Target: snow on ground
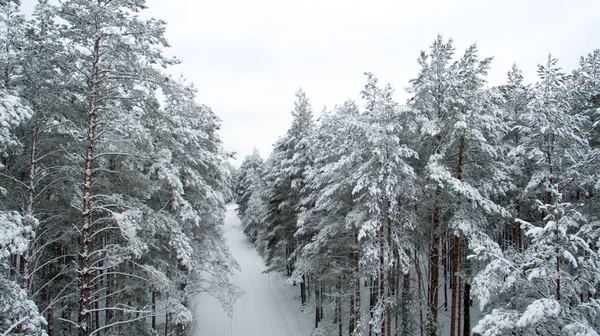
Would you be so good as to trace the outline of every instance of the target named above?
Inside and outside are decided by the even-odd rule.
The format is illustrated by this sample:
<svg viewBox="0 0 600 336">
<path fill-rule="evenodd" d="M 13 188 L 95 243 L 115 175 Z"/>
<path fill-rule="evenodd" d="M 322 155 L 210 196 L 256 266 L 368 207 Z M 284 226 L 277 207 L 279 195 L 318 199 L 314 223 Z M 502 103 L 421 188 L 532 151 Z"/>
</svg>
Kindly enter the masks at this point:
<svg viewBox="0 0 600 336">
<path fill-rule="evenodd" d="M 225 236 L 232 254 L 239 264 L 242 271 L 236 272 L 234 282 L 244 290 L 243 296 L 236 302 L 232 317 L 227 316 L 218 301 L 209 295 L 204 293 L 194 299 L 195 321 L 192 335 L 197 336 L 309 336 L 312 329 L 311 317 L 301 312 L 299 300 L 299 288 L 287 284 L 282 276 L 275 274 L 262 274 L 265 269 L 263 260 L 256 251 L 252 242 L 242 232 L 240 220 L 235 212 L 237 205 L 228 203 L 225 221 Z"/>
</svg>

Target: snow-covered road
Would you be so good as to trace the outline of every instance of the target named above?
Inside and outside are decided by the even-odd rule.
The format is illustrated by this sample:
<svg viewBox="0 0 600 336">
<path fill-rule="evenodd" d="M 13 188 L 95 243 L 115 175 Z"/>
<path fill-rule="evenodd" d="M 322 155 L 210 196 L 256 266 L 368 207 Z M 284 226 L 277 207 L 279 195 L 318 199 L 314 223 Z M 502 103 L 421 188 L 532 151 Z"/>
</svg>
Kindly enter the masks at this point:
<svg viewBox="0 0 600 336">
<path fill-rule="evenodd" d="M 236 303 L 232 317 L 228 317 L 217 300 L 208 295 L 203 294 L 196 297 L 195 326 L 192 335 L 197 336 L 309 336 L 311 331 L 311 317 L 301 312 L 299 301 L 293 297 L 299 295 L 299 288 L 287 285 L 281 276 L 274 274 L 263 274 L 265 267 L 262 259 L 255 250 L 251 241 L 242 233 L 240 220 L 235 212 L 236 204 L 228 204 L 225 222 L 225 235 L 231 252 L 241 267 L 241 271 L 236 273 L 234 281 L 245 293 Z"/>
</svg>

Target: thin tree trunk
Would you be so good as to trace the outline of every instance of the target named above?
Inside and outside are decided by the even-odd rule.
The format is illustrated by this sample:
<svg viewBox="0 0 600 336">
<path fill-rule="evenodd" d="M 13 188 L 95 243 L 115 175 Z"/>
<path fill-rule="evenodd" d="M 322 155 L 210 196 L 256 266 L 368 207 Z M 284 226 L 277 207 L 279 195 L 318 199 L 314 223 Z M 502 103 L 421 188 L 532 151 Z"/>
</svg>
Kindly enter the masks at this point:
<svg viewBox="0 0 600 336">
<path fill-rule="evenodd" d="M 342 324 L 341 299 L 342 278 L 340 275 L 336 284 L 335 302 L 335 306 L 334 323 L 338 325 L 338 336 L 342 336 L 343 334 Z"/>
<path fill-rule="evenodd" d="M 387 336 L 386 333 L 387 328 L 386 323 L 387 316 L 386 315 L 386 307 L 387 303 L 385 289 L 386 286 L 385 281 L 386 277 L 385 262 L 384 253 L 385 255 L 385 225 L 382 225 L 379 235 L 380 243 L 380 260 L 378 280 L 379 284 L 379 300 L 381 303 L 383 310 L 382 310 L 380 335 Z"/>
<path fill-rule="evenodd" d="M 83 188 L 82 227 L 80 231 L 80 237 L 79 242 L 80 246 L 79 265 L 80 298 L 78 320 L 79 336 L 88 336 L 90 332 L 91 322 L 90 308 L 91 296 L 91 281 L 90 254 L 92 251 L 91 232 L 92 220 L 92 181 L 92 171 L 96 138 L 96 129 L 98 120 L 97 109 L 100 53 L 100 43 L 101 39 L 97 38 L 95 42 L 93 54 L 94 59 L 91 77 L 89 82 L 91 94 L 89 105 L 87 127 L 87 136 L 85 152 Z"/>
<path fill-rule="evenodd" d="M 302 281 L 300 285 L 301 301 L 301 305 L 304 307 L 306 303 L 306 279 L 305 275 L 302 275 Z"/>
<path fill-rule="evenodd" d="M 452 300 L 451 323 L 451 336 L 459 336 L 461 328 L 460 317 L 462 295 L 461 294 L 461 280 L 458 274 L 460 266 L 460 261 L 462 254 L 462 244 L 461 240 L 457 235 L 454 239 L 452 281 Z M 465 143 L 464 135 L 459 138 L 459 147 L 456 177 L 459 181 L 462 179 L 463 160 Z"/>
<path fill-rule="evenodd" d="M 371 275 L 370 277 L 370 281 L 369 294 L 370 292 L 369 301 L 369 312 L 370 320 L 373 320 L 373 308 L 375 304 L 378 285 L 377 281 Z M 372 332 L 373 327 L 371 323 L 369 323 L 369 336 L 371 336 L 373 331 Z"/>
<path fill-rule="evenodd" d="M 315 328 L 318 328 L 318 326 L 320 319 L 320 309 L 319 305 L 320 301 L 319 299 L 320 295 L 319 290 L 320 292 L 320 286 L 317 281 L 317 283 L 315 286 Z"/>
<path fill-rule="evenodd" d="M 352 335 L 354 331 L 355 327 L 356 320 L 355 311 L 355 294 L 354 290 L 356 290 L 351 286 L 350 290 L 351 292 L 349 302 L 349 335 Z M 353 253 L 351 253 L 351 263 L 353 264 L 353 257 Z M 351 268 L 352 267 L 354 267 L 352 264 Z"/>
<path fill-rule="evenodd" d="M 95 329 L 93 330 L 98 330 L 100 327 L 100 303 L 97 299 L 94 303 L 94 307 L 95 311 L 93 316 L 94 320 Z M 103 272 L 102 271 L 103 262 L 101 260 L 99 263 L 99 268 L 101 268 L 97 271 L 99 275 L 96 277 L 99 279 L 94 286 L 94 291 L 98 292 L 102 285 L 102 280 L 101 282 Z M 97 331 L 96 335 L 100 336 L 101 335 L 101 331 Z M 103 246 L 102 244 L 102 248 L 105 246 L 103 241 L 102 240 Z"/>
<path fill-rule="evenodd" d="M 48 336 L 54 336 L 54 316 L 53 307 L 52 305 L 48 307 L 47 312 L 47 330 Z M 52 301 L 51 297 L 49 297 L 48 300 L 50 302 Z"/>
<path fill-rule="evenodd" d="M 310 277 L 308 274 L 306 277 L 306 291 L 305 298 L 307 303 L 310 302 L 311 292 L 311 282 Z"/>
<path fill-rule="evenodd" d="M 423 312 L 424 310 L 423 306 L 424 288 L 423 278 L 421 270 L 421 267 L 416 249 L 414 251 L 415 268 L 417 275 L 418 292 L 419 310 L 419 319 L 420 335 L 423 336 L 425 335 Z"/>
<path fill-rule="evenodd" d="M 389 261 L 385 266 L 387 269 L 386 305 L 387 320 L 386 329 L 386 336 L 391 336 L 391 321 L 392 321 L 391 317 L 392 312 L 391 311 L 391 301 L 392 289 L 391 291 L 392 283 L 392 271 L 390 265 L 389 267 Z M 392 222 L 390 216 L 387 219 L 387 244 L 388 250 L 392 250 Z"/>
<path fill-rule="evenodd" d="M 459 336 L 462 334 L 462 301 L 463 295 L 462 297 L 463 281 L 462 277 L 458 276 L 457 277 L 457 295 L 456 293 L 457 302 L 456 307 L 457 305 L 457 312 L 456 321 L 457 329 L 456 335 Z M 460 259 L 459 260 L 459 266 L 460 264 Z"/>
<path fill-rule="evenodd" d="M 165 336 L 169 336 L 169 327 L 171 320 L 171 313 L 169 312 L 167 312 L 165 316 Z M 170 281 L 172 277 L 172 272 L 171 265 L 169 265 L 167 269 L 167 277 Z"/>
<path fill-rule="evenodd" d="M 324 289 L 324 287 L 321 283 L 320 286 L 319 284 L 320 288 L 319 294 L 320 292 L 319 301 L 319 310 L 320 308 L 319 321 L 321 321 L 322 320 L 324 316 L 323 307 Z"/>
<path fill-rule="evenodd" d="M 181 336 L 185 334 L 186 326 L 186 325 L 179 323 L 178 322 L 177 330 L 177 334 Z M 185 300 L 185 289 L 187 285 L 186 281 L 182 281 L 180 284 L 180 290 L 184 299 Z M 187 268 L 180 260 L 179 268 L 183 275 L 187 272 Z M 184 306 L 186 303 L 184 300 Z"/>
<path fill-rule="evenodd" d="M 35 194 L 35 173 L 37 166 L 36 153 L 39 130 L 36 124 L 33 129 L 31 140 L 31 146 L 29 168 L 28 185 L 25 212 L 28 216 L 34 217 L 34 207 L 33 209 Z M 31 275 L 29 269 L 31 258 L 32 243 L 30 242 L 28 247 L 22 257 L 22 266 L 23 270 L 22 274 L 23 278 L 22 287 L 28 293 L 30 293 L 30 283 Z M 33 107 L 34 111 L 34 116 L 37 111 L 37 106 L 35 103 Z M 37 228 L 33 227 L 34 233 Z"/>
<path fill-rule="evenodd" d="M 94 304 L 94 310 L 95 308 L 94 317 L 94 325 L 95 329 L 94 330 L 98 330 L 97 333 L 96 331 L 96 335 L 100 336 L 101 334 L 101 330 L 100 332 L 98 329 L 100 328 L 100 316 L 99 303 L 96 301 Z"/>
<path fill-rule="evenodd" d="M 443 267 L 444 289 L 444 310 L 447 311 L 448 309 L 448 293 L 447 289 L 448 285 L 448 253 L 448 247 L 447 238 L 442 245 L 443 247 L 442 255 Z"/>
<path fill-rule="evenodd" d="M 436 336 L 437 332 L 437 327 L 434 325 L 437 324 L 437 317 L 438 313 L 437 309 L 438 303 L 439 271 L 439 263 L 440 225 L 440 208 L 436 205 L 433 210 L 432 219 L 433 228 L 432 237 L 430 248 L 429 274 L 430 278 L 428 297 L 429 314 L 430 320 L 428 323 L 433 323 L 429 327 L 429 332 L 431 336 Z M 437 198 L 441 193 L 441 188 L 438 186 L 435 193 Z"/>
<path fill-rule="evenodd" d="M 450 336 L 457 336 L 456 332 L 457 328 L 458 314 L 458 293 L 459 289 L 458 280 L 457 274 L 459 270 L 459 263 L 460 245 L 459 238 L 455 236 L 454 239 L 454 245 L 452 251 L 453 258 L 452 267 L 452 278 L 451 285 L 452 295 L 451 299 Z"/>
<path fill-rule="evenodd" d="M 153 287 L 152 290 L 152 298 L 151 296 L 152 304 L 152 313 L 151 326 L 153 331 L 155 332 L 157 331 L 156 326 L 156 317 L 157 311 L 156 306 L 157 292 L 155 287 Z"/>
<path fill-rule="evenodd" d="M 467 282 L 465 280 L 464 289 L 464 295 L 463 299 L 464 305 L 464 316 L 463 323 L 464 321 L 463 332 L 463 336 L 470 336 L 471 325 L 470 324 L 470 293 L 471 285 Z"/>
<path fill-rule="evenodd" d="M 107 307 L 111 307 L 112 305 L 113 282 L 114 275 L 109 274 L 111 273 L 110 269 L 107 270 L 106 279 L 106 293 L 105 306 Z M 107 325 L 111 323 L 112 321 L 112 310 L 108 308 L 105 312 L 105 324 Z"/>
<path fill-rule="evenodd" d="M 403 336 L 409 336 L 408 324 L 409 318 L 409 306 L 410 302 L 409 298 L 410 292 L 410 271 L 403 275 L 402 297 L 401 316 L 401 331 Z"/>
<path fill-rule="evenodd" d="M 394 301 L 397 305 L 401 303 L 402 297 L 401 298 L 402 293 L 400 285 L 401 271 L 398 251 L 395 250 L 394 253 L 395 262 L 394 277 Z M 397 334 L 397 332 L 399 325 L 400 311 L 401 307 L 397 306 L 394 310 L 394 326 Z"/>
<path fill-rule="evenodd" d="M 361 315 L 360 281 L 359 256 L 359 251 L 358 236 L 356 231 L 354 234 L 355 245 L 354 250 L 350 252 L 351 269 L 353 270 L 354 284 L 354 289 L 351 288 L 350 305 L 349 328 L 349 335 L 355 335 L 360 325 Z"/>
</svg>

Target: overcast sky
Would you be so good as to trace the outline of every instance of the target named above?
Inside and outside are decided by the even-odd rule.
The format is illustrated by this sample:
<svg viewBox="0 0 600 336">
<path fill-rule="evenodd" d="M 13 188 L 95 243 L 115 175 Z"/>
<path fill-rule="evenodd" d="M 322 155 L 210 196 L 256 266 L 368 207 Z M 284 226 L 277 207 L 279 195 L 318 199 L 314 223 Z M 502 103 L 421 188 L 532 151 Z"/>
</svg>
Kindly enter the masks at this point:
<svg viewBox="0 0 600 336">
<path fill-rule="evenodd" d="M 478 43 L 481 57 L 495 56 L 488 81 L 490 85 L 502 84 L 511 65 L 515 62 L 524 70 L 527 81 L 535 81 L 536 65 L 545 61 L 549 52 L 560 59 L 559 63 L 567 72 L 576 67 L 579 57 L 600 47 L 600 0 L 545 1 L 541 0 L 458 1 L 392 0 L 387 1 L 319 0 L 147 0 L 147 15 L 162 19 L 168 23 L 167 34 L 172 46 L 170 52 L 184 62 L 170 70 L 175 75 L 182 74 L 198 87 L 198 101 L 211 107 L 222 120 L 221 136 L 226 150 L 238 152 L 236 165 L 256 146 L 265 158 L 270 152 L 273 144 L 290 126 L 295 91 L 302 86 L 312 103 L 316 116 L 326 104 L 330 108 L 349 98 L 357 100 L 365 81 L 364 71 L 374 72 L 382 84 L 389 82 L 395 87 L 398 100 L 403 103 L 408 95 L 403 90 L 418 73 L 417 59 L 420 51 L 428 48 L 439 32 L 445 38 L 453 38 L 459 55 L 472 43 Z M 24 10 L 32 7 L 36 0 L 22 0 Z"/>
</svg>

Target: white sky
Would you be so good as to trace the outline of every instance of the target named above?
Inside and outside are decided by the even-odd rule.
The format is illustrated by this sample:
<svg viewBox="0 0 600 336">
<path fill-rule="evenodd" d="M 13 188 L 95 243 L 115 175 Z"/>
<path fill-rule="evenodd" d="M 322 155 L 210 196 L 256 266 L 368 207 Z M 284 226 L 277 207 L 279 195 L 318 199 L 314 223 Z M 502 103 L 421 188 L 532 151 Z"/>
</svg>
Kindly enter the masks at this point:
<svg viewBox="0 0 600 336">
<path fill-rule="evenodd" d="M 198 101 L 209 106 L 223 121 L 221 135 L 226 150 L 238 152 L 236 165 L 256 146 L 265 158 L 270 152 L 273 144 L 290 126 L 295 91 L 301 86 L 312 102 L 316 116 L 326 104 L 330 108 L 349 98 L 357 100 L 365 82 L 364 71 L 374 72 L 382 84 L 389 82 L 395 87 L 398 101 L 403 103 L 408 95 L 403 90 L 418 73 L 417 59 L 420 51 L 428 48 L 439 32 L 446 38 L 453 38 L 458 56 L 472 43 L 478 43 L 481 57 L 495 56 L 489 78 L 489 85 L 501 85 L 514 61 L 524 70 L 527 81 L 534 81 L 538 63 L 544 63 L 549 52 L 560 59 L 559 63 L 567 72 L 576 67 L 580 56 L 600 47 L 600 0 L 514 0 L 480 1 L 372 0 L 368 1 L 340 0 L 147 0 L 148 15 L 167 21 L 167 34 L 172 46 L 170 52 L 184 62 L 170 70 L 176 75 L 183 73 L 199 90 Z M 38 1 L 22 0 L 23 9 L 27 12 Z"/>
</svg>

